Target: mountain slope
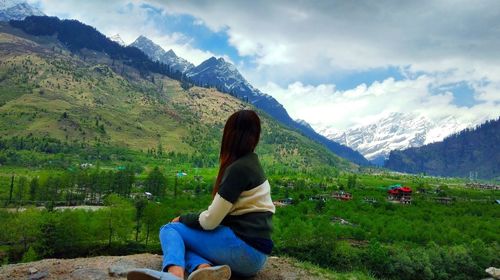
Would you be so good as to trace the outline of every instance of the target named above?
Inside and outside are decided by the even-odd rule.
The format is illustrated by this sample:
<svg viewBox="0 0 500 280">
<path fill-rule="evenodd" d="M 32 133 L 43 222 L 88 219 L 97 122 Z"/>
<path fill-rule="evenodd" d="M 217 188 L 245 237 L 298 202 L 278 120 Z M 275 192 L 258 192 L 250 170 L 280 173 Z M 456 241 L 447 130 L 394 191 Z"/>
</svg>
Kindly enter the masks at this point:
<svg viewBox="0 0 500 280">
<path fill-rule="evenodd" d="M 140 151 L 150 150 L 161 145 L 166 152 L 174 152 L 196 157 L 210 166 L 217 164 L 219 143 L 224 122 L 231 113 L 242 108 L 254 108 L 248 104 L 215 90 L 196 87 L 184 91 L 179 82 L 159 73 L 145 72 L 144 68 L 131 66 L 128 59 L 118 59 L 121 54 L 79 48 L 72 43 L 68 49 L 67 44 L 54 37 L 28 35 L 6 24 L 0 24 L 0 136 L 4 138 L 12 137 L 45 136 L 73 143 L 85 143 L 118 146 Z M 353 165 L 329 152 L 324 148 L 303 136 L 282 126 L 264 113 L 260 112 L 263 124 L 263 133 L 258 151 L 264 164 L 306 169 L 318 166 L 336 166 L 345 169 L 355 168 Z M 82 37 L 87 33 L 72 33 Z M 78 38 L 83 42 L 89 41 L 85 38 Z"/>
<path fill-rule="evenodd" d="M 0 21 L 21 20 L 28 16 L 33 16 L 31 15 L 40 16 L 44 16 L 43 12 L 36 8 L 23 1 L 13 0 L 0 0 Z"/>
<path fill-rule="evenodd" d="M 282 123 L 290 127 L 299 131 L 313 140 L 322 144 L 336 154 L 342 157 L 361 165 L 369 165 L 369 162 L 359 153 L 347 147 L 330 140 L 314 131 L 311 127 L 294 121 L 288 114 L 286 110 L 277 100 L 255 88 L 241 75 L 234 65 L 225 61 L 223 58 L 218 58 L 212 57 L 194 68 L 187 72 L 187 76 L 190 81 L 197 85 L 205 87 L 214 87 L 223 92 L 228 93 L 234 96 L 252 104 L 266 112 Z"/>
<path fill-rule="evenodd" d="M 211 57 L 197 66 L 184 67 L 179 71 L 185 74 L 183 78 L 200 87 L 214 87 L 222 92 L 227 93 L 253 105 L 258 108 L 266 112 L 280 122 L 285 125 L 300 132 L 311 139 L 323 145 L 336 154 L 344 158 L 361 165 L 369 165 L 369 162 L 359 153 L 346 146 L 341 145 L 315 132 L 310 126 L 299 123 L 292 120 L 285 109 L 277 100 L 255 88 L 242 76 L 234 65 L 226 61 L 222 58 Z M 141 49 L 152 59 L 171 65 L 172 69 L 179 69 L 179 65 L 185 65 L 185 62 L 177 62 L 180 58 L 176 56 L 170 61 L 165 58 L 165 51 L 159 46 L 142 35 L 130 46 L 135 46 Z M 171 49 L 168 53 L 175 55 Z M 180 71 L 184 69 L 185 72 Z"/>
<path fill-rule="evenodd" d="M 173 50 L 166 51 L 158 45 L 153 42 L 149 39 L 144 36 L 140 36 L 129 46 L 135 47 L 139 49 L 145 53 L 150 59 L 154 61 L 158 61 L 167 65 L 170 67 L 171 72 L 185 73 L 194 67 L 194 65 L 186 60 L 177 56 Z"/>
<path fill-rule="evenodd" d="M 374 163 L 382 165 L 384 161 L 392 150 L 400 150 L 412 147 L 416 147 L 442 140 L 447 136 L 460 131 L 469 126 L 468 124 L 461 123 L 452 117 L 447 118 L 437 123 L 435 123 L 426 117 L 410 113 L 391 113 L 366 125 L 354 127 L 342 132 L 326 128 L 319 132 L 332 140 L 357 150 Z"/>
<path fill-rule="evenodd" d="M 389 158 L 385 163 L 385 167 L 399 171 L 413 173 L 425 173 L 431 175 L 449 176 L 468 177 L 470 172 L 477 173 L 479 178 L 496 178 L 500 177 L 500 139 L 500 118 L 498 119 L 489 121 L 473 129 L 466 129 L 445 139 L 441 142 L 433 143 L 421 147 L 391 152 Z"/>
</svg>

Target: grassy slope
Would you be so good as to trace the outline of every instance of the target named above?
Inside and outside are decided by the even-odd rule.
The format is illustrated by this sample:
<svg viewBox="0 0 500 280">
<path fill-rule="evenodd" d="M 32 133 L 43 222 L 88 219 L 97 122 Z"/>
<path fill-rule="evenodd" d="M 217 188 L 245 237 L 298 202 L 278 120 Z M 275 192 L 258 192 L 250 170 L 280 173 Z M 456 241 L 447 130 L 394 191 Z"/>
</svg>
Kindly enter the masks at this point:
<svg viewBox="0 0 500 280">
<path fill-rule="evenodd" d="M 0 25 L 0 119 L 0 137 L 29 135 L 46 135 L 63 140 L 82 142 L 98 142 L 127 147 L 136 150 L 144 150 L 156 148 L 160 142 L 165 150 L 185 153 L 216 156 L 224 122 L 230 114 L 239 109 L 253 107 L 249 104 L 214 90 L 194 87 L 187 91 L 182 89 L 179 82 L 164 76 L 140 73 L 118 61 L 111 61 L 105 54 L 82 51 L 79 55 L 71 54 L 53 38 L 27 36 L 5 25 Z M 336 166 L 346 170 L 356 167 L 334 155 L 321 146 L 293 131 L 286 129 L 261 112 L 263 123 L 263 137 L 258 151 L 267 164 L 280 163 L 295 168 L 306 168 L 314 166 Z"/>
</svg>

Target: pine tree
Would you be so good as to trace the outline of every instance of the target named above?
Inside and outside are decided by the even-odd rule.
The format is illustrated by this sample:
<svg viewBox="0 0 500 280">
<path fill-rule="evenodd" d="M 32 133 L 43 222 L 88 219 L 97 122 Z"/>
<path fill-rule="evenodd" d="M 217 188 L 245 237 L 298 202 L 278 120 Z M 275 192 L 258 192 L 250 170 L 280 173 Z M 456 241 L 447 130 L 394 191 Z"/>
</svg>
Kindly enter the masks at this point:
<svg viewBox="0 0 500 280">
<path fill-rule="evenodd" d="M 39 181 L 37 177 L 34 177 L 31 181 L 30 183 L 29 196 L 30 201 L 35 201 L 37 197 L 37 193 L 39 188 Z"/>
<path fill-rule="evenodd" d="M 145 183 L 146 190 L 156 196 L 162 197 L 165 193 L 166 179 L 162 172 L 161 172 L 157 166 L 149 173 Z"/>
</svg>

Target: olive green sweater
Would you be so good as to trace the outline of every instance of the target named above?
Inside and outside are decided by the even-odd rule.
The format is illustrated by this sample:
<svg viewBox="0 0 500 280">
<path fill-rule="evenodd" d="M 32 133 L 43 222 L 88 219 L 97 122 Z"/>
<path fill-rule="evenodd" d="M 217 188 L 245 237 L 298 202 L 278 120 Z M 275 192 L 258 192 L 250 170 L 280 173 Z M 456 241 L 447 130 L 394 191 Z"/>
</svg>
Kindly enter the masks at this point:
<svg viewBox="0 0 500 280">
<path fill-rule="evenodd" d="M 250 153 L 237 160 L 227 167 L 224 173 L 217 193 L 208 209 L 198 214 L 186 214 L 180 216 L 180 221 L 190 227 L 205 230 L 212 230 L 221 224 L 229 227 L 239 236 L 244 240 L 251 245 L 259 244 L 265 243 L 267 248 L 270 242 L 272 248 L 271 236 L 272 228 L 272 217 L 275 211 L 270 194 L 270 186 L 259 161 L 258 156 L 254 153 Z M 261 246 L 257 245 L 256 249 L 262 249 Z M 262 251 L 270 251 L 266 249 Z"/>
</svg>

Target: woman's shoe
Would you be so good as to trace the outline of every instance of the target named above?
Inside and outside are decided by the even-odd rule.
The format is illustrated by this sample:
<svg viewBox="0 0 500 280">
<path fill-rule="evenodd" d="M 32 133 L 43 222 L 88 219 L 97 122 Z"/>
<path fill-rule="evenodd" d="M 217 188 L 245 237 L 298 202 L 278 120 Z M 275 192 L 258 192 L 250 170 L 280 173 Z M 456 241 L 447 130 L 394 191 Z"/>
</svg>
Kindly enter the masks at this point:
<svg viewBox="0 0 500 280">
<path fill-rule="evenodd" d="M 135 269 L 128 272 L 127 277 L 128 280 L 180 280 L 180 278 L 172 274 L 167 272 L 163 272 L 155 270 L 149 269 Z"/>
<path fill-rule="evenodd" d="M 194 271 L 189 275 L 188 280 L 226 280 L 230 279 L 231 275 L 231 270 L 229 266 L 227 265 L 219 265 L 221 266 L 217 266 L 202 268 L 198 269 Z"/>
</svg>

